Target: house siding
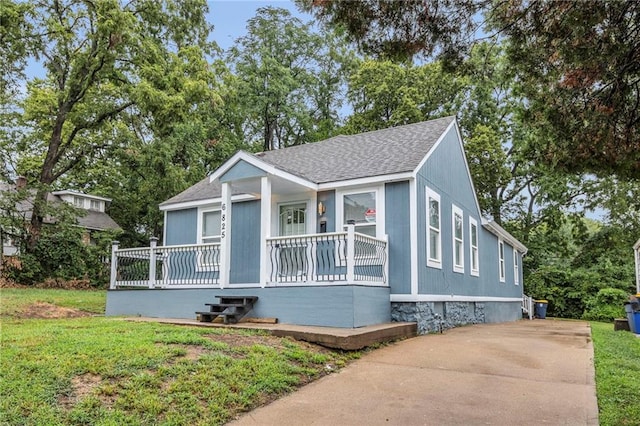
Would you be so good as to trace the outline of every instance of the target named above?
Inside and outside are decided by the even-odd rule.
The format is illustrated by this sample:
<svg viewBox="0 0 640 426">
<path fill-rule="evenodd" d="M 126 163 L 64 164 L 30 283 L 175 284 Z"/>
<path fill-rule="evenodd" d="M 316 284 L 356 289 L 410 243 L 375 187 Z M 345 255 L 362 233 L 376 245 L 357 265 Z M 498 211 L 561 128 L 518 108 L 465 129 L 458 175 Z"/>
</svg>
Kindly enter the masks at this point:
<svg viewBox="0 0 640 426">
<path fill-rule="evenodd" d="M 260 200 L 253 200 L 244 202 L 236 202 L 232 204 L 231 228 L 232 230 L 231 236 L 232 240 L 231 245 L 231 261 L 230 284 L 260 283 L 260 268 L 259 264 L 261 243 L 260 245 Z"/>
<path fill-rule="evenodd" d="M 336 232 L 335 206 L 336 207 L 335 195 L 335 191 L 331 190 L 332 191 L 322 191 L 317 193 L 317 198 L 318 202 L 322 202 L 326 208 L 326 212 L 323 216 L 326 223 L 326 232 Z M 318 215 L 316 232 L 319 233 L 321 232 L 321 216 Z"/>
<path fill-rule="evenodd" d="M 262 318 L 278 318 L 279 322 L 302 325 L 322 326 L 352 328 L 390 322 L 389 287 L 345 286 L 332 286 L 234 289 L 144 290 L 112 290 L 107 292 L 106 316 L 133 315 L 166 318 L 178 318 L 195 319 L 195 311 L 200 311 L 206 308 L 205 303 L 216 303 L 216 296 L 259 296 L 258 301 L 248 316 Z"/>
<path fill-rule="evenodd" d="M 410 187 L 408 181 L 401 182 L 389 183 L 385 185 L 385 230 L 388 236 L 388 261 L 390 266 L 388 280 L 392 294 L 409 294 L 411 291 L 411 258 L 409 196 L 410 198 Z"/>
<path fill-rule="evenodd" d="M 418 294 L 502 297 L 522 297 L 522 285 L 515 287 L 513 276 L 513 248 L 505 242 L 505 261 L 506 281 L 502 284 L 499 279 L 498 246 L 498 238 L 481 226 L 481 215 L 477 207 L 474 191 L 465 164 L 464 154 L 455 128 L 451 128 L 417 174 L 418 240 Z M 440 194 L 441 220 L 441 243 L 442 269 L 426 267 L 426 228 L 427 216 L 425 186 Z M 453 245 L 452 214 L 453 204 L 463 211 L 463 237 L 464 273 L 453 272 Z M 470 216 L 478 222 L 479 250 L 479 277 L 471 275 L 469 247 L 470 249 L 469 220 Z"/>
<path fill-rule="evenodd" d="M 166 232 L 164 240 L 164 245 L 170 245 L 193 244 L 197 243 L 197 209 L 194 208 L 182 210 L 170 211 L 166 212 Z"/>
<path fill-rule="evenodd" d="M 250 164 L 243 160 L 240 160 L 219 178 L 221 183 L 228 182 L 235 180 L 260 177 L 266 176 L 266 172 L 257 167 Z"/>
</svg>

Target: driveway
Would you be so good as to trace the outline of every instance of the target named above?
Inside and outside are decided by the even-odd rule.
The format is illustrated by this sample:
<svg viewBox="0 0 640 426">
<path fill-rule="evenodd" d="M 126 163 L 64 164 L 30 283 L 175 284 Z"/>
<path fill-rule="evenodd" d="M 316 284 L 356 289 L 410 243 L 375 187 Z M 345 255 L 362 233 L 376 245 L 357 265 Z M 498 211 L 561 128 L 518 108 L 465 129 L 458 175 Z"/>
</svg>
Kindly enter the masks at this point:
<svg viewBox="0 0 640 426">
<path fill-rule="evenodd" d="M 558 321 L 549 319 L 499 324 L 473 325 L 450 330 L 441 335 L 420 336 L 390 345 L 366 355 L 342 370 L 310 384 L 291 394 L 241 417 L 232 425 L 517 425 L 598 425 L 598 416 L 593 363 L 593 350 L 588 323 L 577 321 Z"/>
</svg>

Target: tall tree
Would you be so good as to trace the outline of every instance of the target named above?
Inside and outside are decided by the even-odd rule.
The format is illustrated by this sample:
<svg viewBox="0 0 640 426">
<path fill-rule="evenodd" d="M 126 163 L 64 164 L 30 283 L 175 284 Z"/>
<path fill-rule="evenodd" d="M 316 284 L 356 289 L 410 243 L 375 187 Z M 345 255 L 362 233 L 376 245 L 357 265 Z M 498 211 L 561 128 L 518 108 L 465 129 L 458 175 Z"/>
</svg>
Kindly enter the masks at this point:
<svg viewBox="0 0 640 426">
<path fill-rule="evenodd" d="M 640 2 L 617 0 L 600 2 L 566 1 L 518 1 L 497 2 L 490 14 L 494 27 L 509 38 L 509 58 L 522 77 L 531 83 L 526 93 L 531 103 L 530 120 L 547 121 L 551 125 L 545 143 L 538 148 L 548 162 L 574 172 L 590 171 L 603 175 L 615 174 L 624 177 L 640 178 L 640 30 Z"/>
<path fill-rule="evenodd" d="M 333 27 L 343 27 L 354 41 L 365 52 L 381 59 L 402 60 L 410 59 L 417 55 L 430 56 L 435 53 L 443 57 L 458 58 L 461 51 L 466 48 L 471 40 L 468 36 L 479 27 L 473 16 L 491 1 L 485 0 L 408 0 L 400 1 L 378 0 L 363 0 L 355 2 L 349 2 L 337 0 L 297 0 L 296 3 L 305 11 L 314 13 L 315 17 Z"/>
<path fill-rule="evenodd" d="M 267 7 L 258 10 L 256 16 L 247 22 L 247 35 L 238 39 L 228 56 L 235 75 L 227 82 L 236 88 L 235 102 L 237 118 L 231 121 L 240 126 L 248 141 L 265 151 L 314 141 L 330 135 L 338 119 L 337 113 L 341 103 L 340 89 L 343 84 L 344 67 L 347 63 L 348 53 L 342 48 L 333 34 L 322 34 L 314 33 L 310 24 L 304 24 L 284 9 Z"/>
<path fill-rule="evenodd" d="M 349 133 L 356 133 L 406 124 L 455 114 L 463 99 L 461 95 L 466 83 L 461 76 L 443 71 L 439 62 L 417 66 L 409 64 L 399 64 L 388 61 L 365 60 L 359 62 L 349 79 L 348 99 L 353 109 L 353 114 L 347 119 L 344 130 Z"/>
<path fill-rule="evenodd" d="M 358 2 L 344 2 L 336 0 L 297 0 L 298 5 L 329 25 L 343 28 L 366 51 L 397 59 L 437 53 L 451 66 L 451 59 L 465 57 L 477 36 L 493 30 L 492 36 L 505 38 L 510 44 L 509 59 L 523 79 L 530 83 L 527 93 L 530 102 L 528 123 L 542 123 L 546 135 L 535 147 L 540 160 L 572 172 L 592 172 L 597 174 L 636 178 L 640 177 L 640 137 L 638 133 L 640 109 L 640 3 L 632 0 L 621 0 L 585 2 L 580 0 L 555 1 L 547 0 L 480 1 L 472 0 L 415 0 L 405 1 L 369 0 Z M 481 11 L 493 28 L 478 31 L 480 25 L 475 23 Z"/>
<path fill-rule="evenodd" d="M 26 98 L 18 106 L 25 112 L 17 128 L 22 135 L 16 142 L 15 151 L 21 153 L 22 161 L 37 165 L 37 173 L 30 178 L 39 184 L 35 199 L 28 247 L 33 248 L 37 242 L 42 224 L 46 192 L 61 177 L 92 159 L 105 158 L 133 136 L 140 141 L 148 141 L 155 136 L 171 134 L 174 123 L 183 121 L 195 103 L 215 103 L 214 76 L 205 58 L 215 47 L 206 40 L 211 27 L 205 22 L 206 0 L 179 1 L 173 0 L 129 2 L 124 4 L 119 1 L 60 0 L 48 1 L 32 0 L 10 3 L 26 7 L 28 12 L 16 17 L 23 20 L 18 27 L 22 30 L 5 39 L 8 47 L 19 46 L 25 56 L 35 58 L 44 68 L 46 77 L 26 79 Z M 14 62 L 23 58 L 13 58 Z"/>
</svg>

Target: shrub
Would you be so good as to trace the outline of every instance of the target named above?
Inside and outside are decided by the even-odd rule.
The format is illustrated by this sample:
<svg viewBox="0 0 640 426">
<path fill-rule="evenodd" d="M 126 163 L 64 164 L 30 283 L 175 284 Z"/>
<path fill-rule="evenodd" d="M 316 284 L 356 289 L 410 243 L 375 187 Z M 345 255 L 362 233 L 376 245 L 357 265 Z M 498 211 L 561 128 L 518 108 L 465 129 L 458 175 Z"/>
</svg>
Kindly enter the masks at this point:
<svg viewBox="0 0 640 426">
<path fill-rule="evenodd" d="M 595 297 L 593 297 L 587 301 L 586 309 L 583 315 L 583 319 L 597 321 L 610 322 L 615 318 L 625 317 L 624 302 L 628 300 L 628 294 L 626 291 L 615 288 L 608 287 L 599 290 Z"/>
</svg>

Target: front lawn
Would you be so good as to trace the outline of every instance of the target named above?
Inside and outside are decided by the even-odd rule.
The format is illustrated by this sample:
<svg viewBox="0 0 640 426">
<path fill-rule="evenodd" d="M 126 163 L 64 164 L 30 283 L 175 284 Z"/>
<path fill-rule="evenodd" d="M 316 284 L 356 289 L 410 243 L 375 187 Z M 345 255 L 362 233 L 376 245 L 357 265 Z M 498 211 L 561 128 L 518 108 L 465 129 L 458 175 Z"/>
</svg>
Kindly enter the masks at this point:
<svg viewBox="0 0 640 426">
<path fill-rule="evenodd" d="M 592 322 L 591 325 L 595 356 L 596 384 L 599 409 L 599 419 L 601 425 L 640 425 L 640 339 L 629 332 L 621 331 L 614 331 L 612 324 Z"/>
<path fill-rule="evenodd" d="M 29 314 L 34 304 L 62 304 L 95 312 L 104 302 L 104 292 L 0 289 L 0 313 L 2 322 L 0 353 L 0 424 L 41 425 L 83 424 L 180 425 L 208 425 L 223 424 L 243 412 L 252 409 L 342 366 L 358 354 L 331 351 L 314 345 L 274 337 L 251 331 L 175 326 L 163 324 L 128 322 L 121 319 L 98 317 L 83 317 L 59 319 L 37 319 Z"/>
</svg>

